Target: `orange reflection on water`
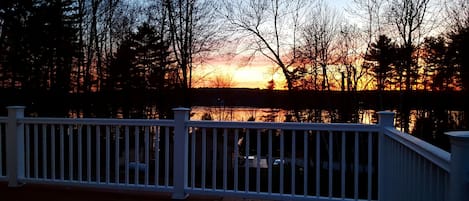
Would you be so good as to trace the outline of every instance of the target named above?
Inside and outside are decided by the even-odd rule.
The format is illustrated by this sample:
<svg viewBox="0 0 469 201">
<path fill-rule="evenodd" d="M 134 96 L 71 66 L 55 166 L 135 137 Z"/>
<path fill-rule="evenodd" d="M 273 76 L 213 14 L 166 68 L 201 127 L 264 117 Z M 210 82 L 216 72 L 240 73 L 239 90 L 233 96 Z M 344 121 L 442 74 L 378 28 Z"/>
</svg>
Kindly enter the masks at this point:
<svg viewBox="0 0 469 201">
<path fill-rule="evenodd" d="M 227 121 L 247 121 L 270 122 L 286 122 L 289 115 L 292 116 L 292 112 L 286 109 L 274 108 L 237 107 L 225 107 L 221 106 L 219 107 L 195 106 L 191 108 L 191 120 L 204 120 Z M 300 111 L 301 118 L 305 121 L 323 123 L 332 123 L 332 116 L 336 115 L 334 111 L 322 110 L 316 110 L 312 111 L 308 110 L 304 110 Z M 376 123 L 375 110 L 360 110 L 358 117 L 358 123 L 371 124 Z"/>
<path fill-rule="evenodd" d="M 199 106 L 195 106 L 191 108 L 191 119 L 196 120 L 205 120 L 228 121 L 252 121 L 275 122 L 284 122 L 287 111 L 283 109 L 267 108 L 241 107 L 211 107 Z"/>
</svg>

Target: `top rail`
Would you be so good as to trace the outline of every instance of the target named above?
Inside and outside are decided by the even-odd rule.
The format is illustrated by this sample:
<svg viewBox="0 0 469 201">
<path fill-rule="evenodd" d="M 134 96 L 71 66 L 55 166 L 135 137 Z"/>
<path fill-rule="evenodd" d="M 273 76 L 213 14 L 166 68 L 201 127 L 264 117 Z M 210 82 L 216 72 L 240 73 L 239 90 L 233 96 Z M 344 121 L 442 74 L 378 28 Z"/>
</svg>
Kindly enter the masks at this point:
<svg viewBox="0 0 469 201">
<path fill-rule="evenodd" d="M 144 119 L 115 119 L 93 118 L 57 118 L 35 117 L 26 117 L 18 120 L 19 123 L 38 124 L 54 124 L 58 125 L 63 124 L 79 124 L 102 125 L 120 125 L 127 126 L 125 125 L 140 126 L 152 126 L 156 125 L 161 126 L 174 126 L 174 120 L 166 120 Z"/>
<path fill-rule="evenodd" d="M 393 139 L 404 145 L 411 150 L 417 153 L 426 159 L 448 172 L 450 172 L 450 166 L 451 158 L 451 154 L 435 146 L 413 136 L 402 132 L 397 130 L 393 128 L 384 128 L 384 134 L 388 137 Z"/>
<path fill-rule="evenodd" d="M 236 122 L 214 121 L 188 121 L 186 125 L 190 127 L 220 128 L 235 128 L 258 129 L 271 129 L 294 130 L 306 130 L 329 131 L 355 131 L 374 132 L 378 132 L 380 127 L 378 125 L 370 124 L 356 124 L 334 123 L 305 123 L 285 122 L 281 123 L 275 122 Z"/>
</svg>

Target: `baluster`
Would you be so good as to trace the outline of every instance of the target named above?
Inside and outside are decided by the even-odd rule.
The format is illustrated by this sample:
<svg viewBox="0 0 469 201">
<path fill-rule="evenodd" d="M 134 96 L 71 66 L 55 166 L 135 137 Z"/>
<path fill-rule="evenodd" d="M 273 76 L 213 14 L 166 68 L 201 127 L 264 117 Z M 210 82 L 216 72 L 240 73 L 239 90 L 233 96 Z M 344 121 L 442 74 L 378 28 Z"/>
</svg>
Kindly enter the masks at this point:
<svg viewBox="0 0 469 201">
<path fill-rule="evenodd" d="M 329 150 L 328 157 L 329 155 L 328 162 L 329 160 L 328 171 L 328 190 L 328 194 L 329 198 L 331 198 L 333 193 L 333 155 L 333 135 L 332 131 L 328 131 L 329 147 L 328 152 Z"/>
<path fill-rule="evenodd" d="M 96 173 L 96 177 L 95 181 L 98 183 L 102 182 L 101 181 L 100 177 L 101 167 L 101 148 L 100 143 L 101 145 L 100 135 L 101 135 L 100 131 L 100 126 L 98 125 L 97 124 L 95 129 L 96 131 L 95 135 L 96 143 L 96 152 L 95 150 L 96 157 L 95 162 L 96 160 L 96 170 L 95 175 Z"/>
<path fill-rule="evenodd" d="M 235 129 L 234 146 L 234 151 L 235 155 L 234 162 L 234 190 L 235 192 L 238 191 L 238 187 L 239 177 L 238 178 L 239 170 L 239 148 L 238 144 L 239 138 L 239 130 L 237 129 Z"/>
<path fill-rule="evenodd" d="M 110 159 L 111 161 L 110 154 L 110 126 L 106 126 L 106 145 L 106 165 L 105 172 L 106 176 L 105 183 L 108 184 L 110 183 L 110 169 L 111 171 L 110 164 Z"/>
<path fill-rule="evenodd" d="M 130 147 L 130 143 L 129 130 L 129 126 L 125 126 L 124 140 L 125 146 L 125 154 L 124 167 L 125 181 L 125 185 L 128 185 L 129 183 L 129 165 L 130 159 L 129 161 Z"/>
<path fill-rule="evenodd" d="M 345 191 L 346 183 L 345 185 L 346 180 L 345 176 L 346 170 L 346 151 L 345 153 L 346 147 L 346 139 L 345 132 L 344 130 L 341 134 L 341 198 L 345 198 Z"/>
<path fill-rule="evenodd" d="M 30 166 L 31 168 L 30 159 L 31 146 L 30 139 L 30 126 L 31 125 L 27 124 L 25 126 L 26 131 L 25 132 L 25 139 L 26 143 L 25 148 L 25 167 L 26 171 L 25 174 L 26 178 L 30 178 Z M 0 159 L 2 156 L 1 155 L 0 153 Z M 2 168 L 1 166 L 0 169 Z M 1 159 L 0 161 L 1 163 Z"/>
<path fill-rule="evenodd" d="M 65 141 L 64 140 L 64 125 L 60 125 L 59 132 L 60 130 L 60 135 L 59 139 L 60 143 L 60 180 L 63 181 L 65 180 L 65 170 L 64 164 L 65 162 L 64 157 L 65 153 L 64 146 Z M 71 160 L 70 158 L 69 160 Z"/>
<path fill-rule="evenodd" d="M 303 166 L 303 185 L 304 183 L 303 191 L 303 195 L 306 196 L 308 195 L 308 190 L 309 184 L 308 180 L 309 162 L 309 155 L 308 157 L 309 150 L 309 146 L 308 148 L 309 142 L 308 131 L 304 131 L 304 141 Z"/>
<path fill-rule="evenodd" d="M 120 159 L 121 161 L 120 154 L 120 126 L 116 126 L 115 129 L 116 130 L 115 135 L 115 154 L 114 152 L 115 162 L 114 166 L 115 170 L 115 176 L 114 174 L 115 179 L 115 183 L 118 184 L 120 183 Z"/>
<path fill-rule="evenodd" d="M 316 131 L 316 165 L 315 163 L 316 169 L 316 196 L 318 199 L 321 195 L 320 190 L 320 170 L 321 163 L 320 165 L 320 131 Z"/>
<path fill-rule="evenodd" d="M 56 150 L 55 145 L 56 144 L 55 139 L 55 125 L 51 125 L 51 179 L 54 180 L 56 179 L 56 169 L 55 154 Z"/>
<path fill-rule="evenodd" d="M 216 188 L 216 179 L 217 175 L 216 174 L 218 161 L 217 158 L 217 143 L 218 145 L 217 138 L 217 128 L 213 128 L 212 133 L 212 170 L 212 190 L 215 190 Z"/>
<path fill-rule="evenodd" d="M 228 186 L 227 186 L 228 164 L 228 149 L 227 151 L 228 145 L 228 131 L 225 127 L 223 134 L 223 189 L 226 190 L 227 190 Z"/>
<path fill-rule="evenodd" d="M 47 169 L 48 171 L 47 164 L 47 146 L 48 148 L 47 141 L 47 125 L 45 124 L 46 125 L 41 125 L 42 129 L 42 162 L 41 160 L 42 166 L 42 177 L 43 179 L 47 179 Z"/>
<path fill-rule="evenodd" d="M 89 125 L 87 125 L 87 158 L 87 182 L 91 182 L 91 173 L 92 167 L 91 162 L 92 164 L 91 147 L 91 126 Z"/>
<path fill-rule="evenodd" d="M 256 156 L 256 191 L 258 194 L 260 191 L 260 183 L 261 177 L 260 172 L 260 168 L 261 150 L 261 134 L 260 129 L 257 129 L 257 134 L 256 139 L 257 137 L 256 150 L 257 153 Z"/>
<path fill-rule="evenodd" d="M 201 171 L 202 179 L 202 189 L 205 189 L 206 187 L 206 154 L 207 154 L 206 151 L 207 142 L 206 141 L 206 128 L 202 128 L 202 167 Z"/>
<path fill-rule="evenodd" d="M 296 130 L 292 130 L 292 135 L 291 140 L 292 138 L 291 145 L 291 183 L 291 195 L 295 195 L 296 191 L 296 174 L 295 176 L 296 168 Z"/>
<path fill-rule="evenodd" d="M 144 184 L 146 187 L 149 183 L 149 169 L 150 167 L 149 156 L 150 158 L 149 153 L 150 153 L 149 150 L 150 143 L 149 132 L 149 127 L 145 127 L 144 132 L 144 137 L 145 155 L 145 175 Z"/>
</svg>

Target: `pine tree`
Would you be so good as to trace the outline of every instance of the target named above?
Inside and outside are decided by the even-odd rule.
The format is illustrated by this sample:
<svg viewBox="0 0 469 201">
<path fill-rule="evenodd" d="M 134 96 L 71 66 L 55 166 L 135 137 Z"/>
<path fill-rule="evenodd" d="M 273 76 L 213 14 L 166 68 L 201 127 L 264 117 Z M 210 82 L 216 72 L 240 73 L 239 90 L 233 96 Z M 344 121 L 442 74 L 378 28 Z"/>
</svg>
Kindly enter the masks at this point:
<svg viewBox="0 0 469 201">
<path fill-rule="evenodd" d="M 396 46 L 391 40 L 391 39 L 384 35 L 380 35 L 378 40 L 374 43 L 372 43 L 370 48 L 365 57 L 366 65 L 370 66 L 370 69 L 375 78 L 377 82 L 377 87 L 379 91 L 383 91 L 386 87 L 386 83 L 391 79 L 391 75 L 392 65 L 395 60 L 395 56 Z"/>
</svg>

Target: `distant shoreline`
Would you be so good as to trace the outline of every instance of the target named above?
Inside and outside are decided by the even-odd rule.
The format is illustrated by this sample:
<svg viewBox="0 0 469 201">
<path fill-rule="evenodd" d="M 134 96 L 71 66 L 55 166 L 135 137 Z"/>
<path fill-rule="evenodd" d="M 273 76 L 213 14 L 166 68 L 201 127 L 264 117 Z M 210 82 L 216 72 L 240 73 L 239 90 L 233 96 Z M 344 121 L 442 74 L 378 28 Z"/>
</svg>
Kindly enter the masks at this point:
<svg viewBox="0 0 469 201">
<path fill-rule="evenodd" d="M 297 91 L 290 93 L 285 90 L 275 90 L 240 88 L 197 88 L 191 90 L 191 103 L 195 106 L 234 106 L 253 107 L 294 109 L 304 109 L 308 108 L 321 109 L 351 108 L 370 109 L 398 109 L 404 104 L 411 109 L 436 109 L 463 110 L 465 106 L 467 98 L 462 92 L 458 91 L 437 92 L 421 91 L 413 91 L 409 94 L 404 91 L 384 91 L 380 93 L 377 91 L 362 91 L 352 92 L 332 91 L 328 92 L 316 91 Z M 145 91 L 132 91 L 128 93 L 118 92 L 105 92 L 82 94 L 58 94 L 47 91 L 33 91 L 29 92 L 16 90 L 0 89 L 1 98 L 0 101 L 0 106 L 16 105 L 20 105 L 40 107 L 52 107 L 56 106 L 75 107 L 81 105 L 133 105 L 143 104 L 152 105 L 160 103 L 162 101 L 166 103 L 168 107 L 176 107 L 181 106 L 183 94 L 176 90 L 169 90 L 162 93 Z"/>
</svg>

